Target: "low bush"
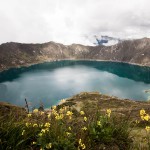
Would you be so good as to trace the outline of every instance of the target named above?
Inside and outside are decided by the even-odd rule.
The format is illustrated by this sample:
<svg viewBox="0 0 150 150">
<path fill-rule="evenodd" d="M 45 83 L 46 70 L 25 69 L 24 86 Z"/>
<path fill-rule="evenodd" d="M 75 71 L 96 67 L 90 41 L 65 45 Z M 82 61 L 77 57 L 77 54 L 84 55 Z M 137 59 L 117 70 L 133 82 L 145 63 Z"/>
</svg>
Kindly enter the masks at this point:
<svg viewBox="0 0 150 150">
<path fill-rule="evenodd" d="M 124 119 L 119 119 L 113 116 L 110 109 L 106 110 L 105 114 L 102 114 L 97 111 L 96 115 L 91 115 L 87 112 L 83 111 L 77 112 L 77 111 L 65 106 L 58 109 L 55 105 L 50 112 L 43 112 L 36 109 L 31 113 L 27 114 L 26 118 L 13 119 L 13 115 L 7 118 L 1 117 L 0 120 L 0 149 L 3 150 L 9 149 L 20 150 L 26 149 L 39 150 L 45 149 L 60 150 L 85 150 L 83 149 L 91 150 L 108 149 L 108 150 L 112 148 L 116 149 L 129 150 L 132 141 L 129 135 L 129 122 Z"/>
</svg>

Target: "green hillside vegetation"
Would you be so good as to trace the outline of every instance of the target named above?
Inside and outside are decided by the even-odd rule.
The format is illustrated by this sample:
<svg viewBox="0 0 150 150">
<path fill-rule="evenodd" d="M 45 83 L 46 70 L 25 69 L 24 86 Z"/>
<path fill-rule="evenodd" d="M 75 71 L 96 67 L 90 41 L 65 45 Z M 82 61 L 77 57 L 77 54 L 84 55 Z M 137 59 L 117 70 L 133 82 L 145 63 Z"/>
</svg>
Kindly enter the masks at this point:
<svg viewBox="0 0 150 150">
<path fill-rule="evenodd" d="M 33 112 L 28 113 L 22 108 L 3 103 L 0 104 L 0 149 L 3 150 L 9 149 L 18 150 L 45 150 L 49 149 L 54 150 L 112 150 L 150 150 L 150 119 L 149 115 L 150 111 L 149 109 L 150 103 L 148 102 L 142 102 L 127 100 L 121 100 L 116 97 L 112 97 L 94 92 L 88 93 L 84 92 L 65 100 L 61 100 L 60 104 L 41 111 L 37 109 L 34 109 Z"/>
</svg>

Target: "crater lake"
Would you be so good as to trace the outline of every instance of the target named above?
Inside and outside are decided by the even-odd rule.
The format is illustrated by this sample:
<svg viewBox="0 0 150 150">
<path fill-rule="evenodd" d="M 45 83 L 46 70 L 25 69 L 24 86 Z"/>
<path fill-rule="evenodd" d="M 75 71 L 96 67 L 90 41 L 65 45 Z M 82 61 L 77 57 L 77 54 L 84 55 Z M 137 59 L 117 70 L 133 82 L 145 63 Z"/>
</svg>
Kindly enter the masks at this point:
<svg viewBox="0 0 150 150">
<path fill-rule="evenodd" d="M 120 98 L 127 99 L 146 101 L 149 99 L 150 93 L 147 93 L 144 91 L 150 89 L 150 67 L 137 66 L 124 63 L 107 62 L 99 61 L 81 61 L 66 60 L 62 61 L 48 62 L 27 67 L 15 68 L 4 71 L 0 73 L 0 100 L 21 106 L 25 106 L 25 97 L 29 103 L 30 102 L 32 107 L 38 107 L 42 101 L 45 108 L 58 104 L 59 100 L 72 96 L 81 92 L 88 92 L 95 91 L 112 96 L 116 96 Z"/>
</svg>

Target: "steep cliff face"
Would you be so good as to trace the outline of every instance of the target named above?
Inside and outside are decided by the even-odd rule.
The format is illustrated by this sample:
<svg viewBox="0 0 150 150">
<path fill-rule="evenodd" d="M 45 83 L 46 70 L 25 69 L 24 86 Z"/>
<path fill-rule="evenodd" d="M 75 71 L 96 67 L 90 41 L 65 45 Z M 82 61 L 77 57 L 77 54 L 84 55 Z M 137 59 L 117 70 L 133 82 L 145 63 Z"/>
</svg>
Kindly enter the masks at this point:
<svg viewBox="0 0 150 150">
<path fill-rule="evenodd" d="M 11 42 L 0 45 L 0 71 L 13 67 L 15 67 L 27 65 L 36 63 L 40 63 L 46 61 L 69 59 L 94 59 L 99 60 L 118 61 L 131 63 L 135 63 L 141 65 L 145 65 L 150 66 L 150 39 L 146 38 L 141 39 L 137 40 L 132 40 L 124 41 L 116 45 L 110 46 L 94 46 L 96 47 L 80 45 L 80 44 L 65 45 L 57 43 L 51 42 L 40 44 L 24 44 Z"/>
</svg>

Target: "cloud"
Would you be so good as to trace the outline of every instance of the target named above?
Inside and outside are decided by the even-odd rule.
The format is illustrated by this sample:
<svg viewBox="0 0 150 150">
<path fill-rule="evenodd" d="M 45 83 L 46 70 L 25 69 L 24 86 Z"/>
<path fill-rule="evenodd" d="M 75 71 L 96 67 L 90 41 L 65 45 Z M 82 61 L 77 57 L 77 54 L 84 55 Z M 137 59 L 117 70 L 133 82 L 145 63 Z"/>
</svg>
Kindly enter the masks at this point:
<svg viewBox="0 0 150 150">
<path fill-rule="evenodd" d="M 0 43 L 9 42 L 11 41 L 27 43 L 39 43 L 51 41 L 60 42 L 66 44 L 79 43 L 88 45 L 92 45 L 94 39 L 93 38 L 94 35 L 105 35 L 118 37 L 123 38 L 135 38 L 150 37 L 150 10 L 149 8 L 150 4 L 150 0 L 112 0 L 86 0 L 84 1 L 78 0 L 28 0 L 1 0 L 0 11 L 0 32 L 1 34 L 0 39 Z"/>
</svg>

